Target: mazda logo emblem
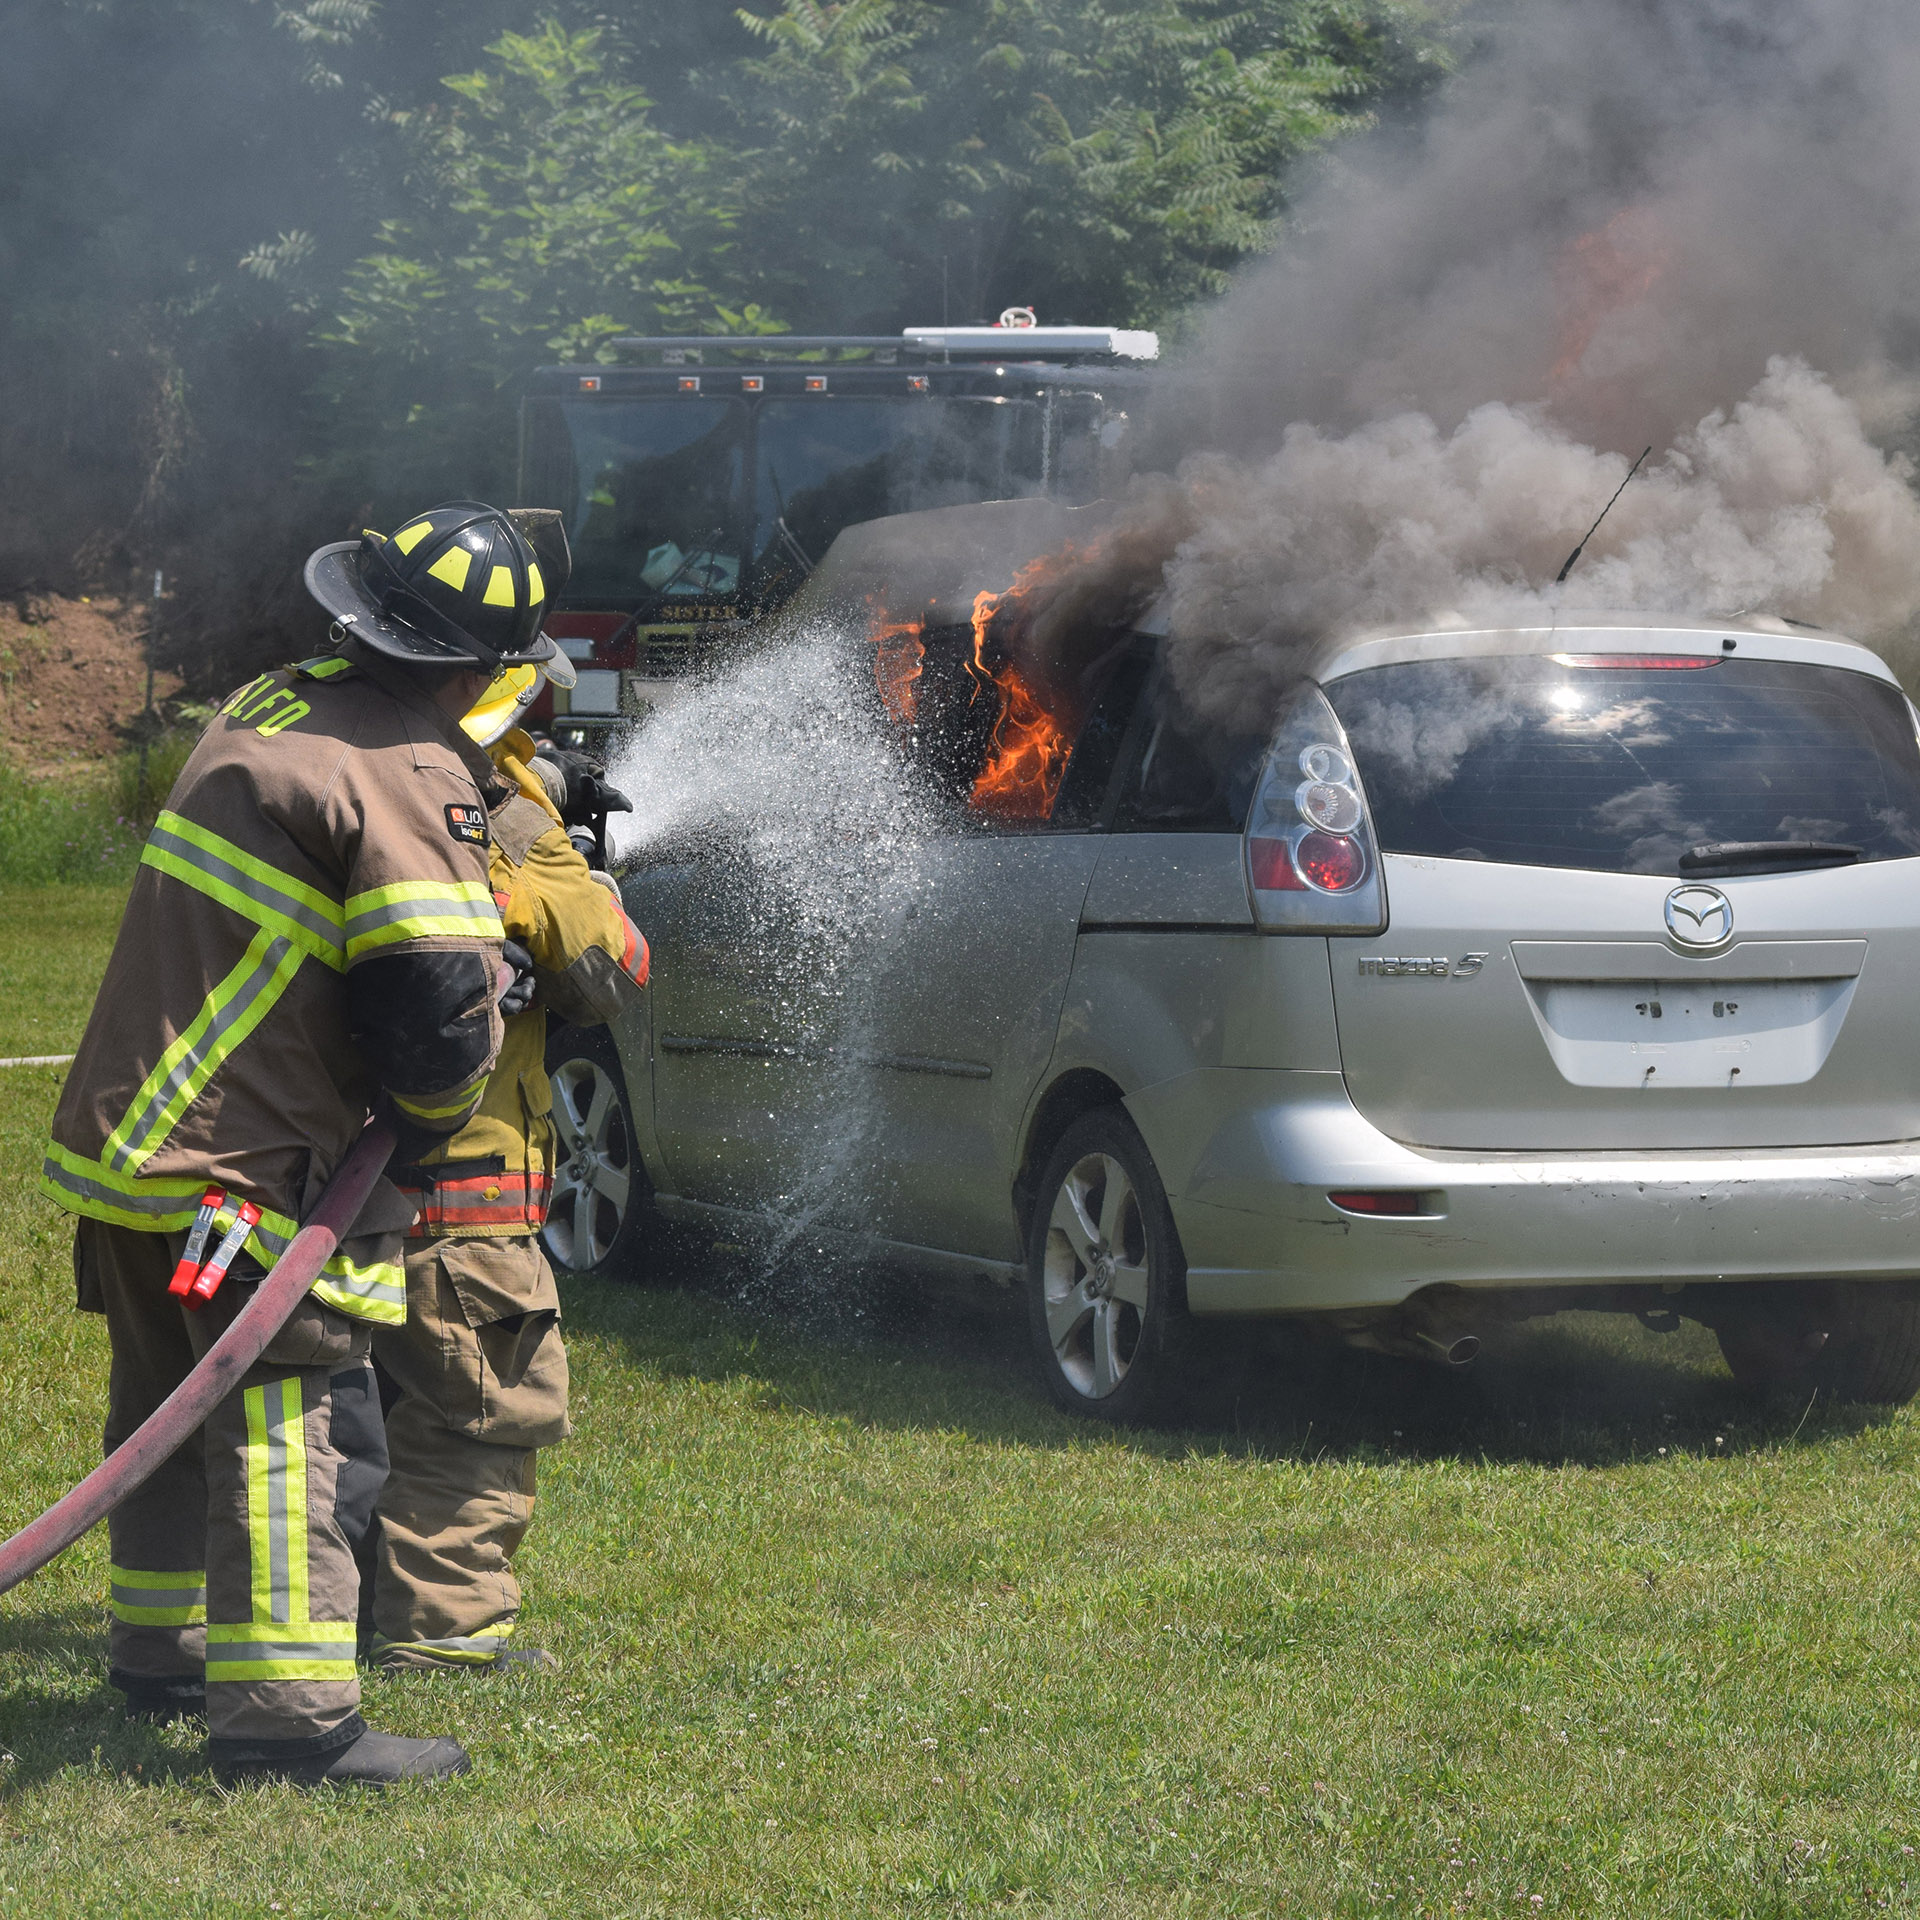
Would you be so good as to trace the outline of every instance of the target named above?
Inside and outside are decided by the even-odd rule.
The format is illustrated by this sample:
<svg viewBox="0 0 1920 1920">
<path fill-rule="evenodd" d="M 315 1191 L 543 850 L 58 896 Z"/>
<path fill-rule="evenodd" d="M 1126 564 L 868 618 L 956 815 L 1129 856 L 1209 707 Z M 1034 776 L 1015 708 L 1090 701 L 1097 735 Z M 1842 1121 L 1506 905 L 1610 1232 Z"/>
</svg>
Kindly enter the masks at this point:
<svg viewBox="0 0 1920 1920">
<path fill-rule="evenodd" d="M 1684 884 L 1673 889 L 1666 898 L 1664 912 L 1666 925 L 1672 939 L 1680 945 L 1701 948 L 1721 945 L 1732 936 L 1733 918 L 1731 903 L 1718 889 L 1702 884 Z"/>
</svg>

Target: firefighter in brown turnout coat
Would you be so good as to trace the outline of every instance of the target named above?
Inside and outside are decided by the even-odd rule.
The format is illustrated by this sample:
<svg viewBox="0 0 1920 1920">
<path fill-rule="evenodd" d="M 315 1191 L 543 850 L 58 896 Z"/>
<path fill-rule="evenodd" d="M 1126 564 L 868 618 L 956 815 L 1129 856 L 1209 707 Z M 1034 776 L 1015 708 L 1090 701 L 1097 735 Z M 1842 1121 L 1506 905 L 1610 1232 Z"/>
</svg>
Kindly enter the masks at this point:
<svg viewBox="0 0 1920 1920">
<path fill-rule="evenodd" d="M 54 1119 L 41 1186 L 78 1218 L 74 1256 L 81 1306 L 106 1314 L 113 1353 L 106 1438 L 109 1451 L 145 1419 L 229 1324 L 384 1096 L 402 1125 L 401 1157 L 416 1159 L 470 1120 L 501 1042 L 494 990 L 504 934 L 487 872 L 487 819 L 500 779 L 457 722 L 505 662 L 545 660 L 554 649 L 539 627 L 548 595 L 535 548 L 505 513 L 464 502 L 311 556 L 306 583 L 335 619 L 339 651 L 257 679 L 229 696 L 183 771 L 149 839 L 107 974 Z M 355 1658 L 358 1580 L 348 1537 L 379 1473 L 377 1425 L 367 1434 L 370 1339 L 406 1314 L 401 1251 L 413 1204 L 382 1181 L 296 1314 L 188 1444 L 110 1516 L 112 1679 L 136 1714 L 205 1712 L 218 1773 L 377 1783 L 466 1770 L 457 1741 L 399 1739 L 369 1731 L 360 1717 Z M 169 1288 L 215 1250 L 238 1255 L 209 1303 L 191 1310 Z"/>
<path fill-rule="evenodd" d="M 648 976 L 648 949 L 605 876 L 595 876 L 568 837 L 557 810 L 565 794 L 535 777 L 531 739 L 511 724 L 538 689 L 538 669 L 518 668 L 495 684 L 465 723 L 515 784 L 491 818 L 490 877 L 513 961 L 529 968 L 536 993 L 524 1011 L 509 1011 L 501 1051 L 477 1112 L 456 1137 L 393 1174 L 420 1207 L 406 1247 L 407 1321 L 375 1329 L 374 1352 L 382 1372 L 393 1466 L 381 1497 L 371 1657 L 383 1667 L 469 1670 L 556 1664 L 545 1651 L 512 1644 L 520 1593 L 509 1563 L 532 1518 L 536 1450 L 566 1437 L 568 1379 L 555 1282 L 537 1236 L 546 1219 L 556 1149 L 545 1054 L 547 1012 L 579 1024 L 604 1024 L 636 999 Z M 563 779 L 551 761 L 540 762 L 549 782 Z"/>
</svg>

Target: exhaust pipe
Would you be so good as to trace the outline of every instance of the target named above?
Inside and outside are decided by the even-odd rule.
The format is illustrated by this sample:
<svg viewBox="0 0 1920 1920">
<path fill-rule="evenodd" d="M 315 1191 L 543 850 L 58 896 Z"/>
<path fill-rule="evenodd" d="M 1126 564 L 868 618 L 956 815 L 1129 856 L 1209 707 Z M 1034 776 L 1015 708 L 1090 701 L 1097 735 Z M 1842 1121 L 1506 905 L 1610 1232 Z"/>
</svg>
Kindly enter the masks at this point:
<svg viewBox="0 0 1920 1920">
<path fill-rule="evenodd" d="M 1477 1357 L 1483 1345 L 1478 1335 L 1468 1332 L 1451 1332 L 1441 1336 L 1422 1329 L 1415 1329 L 1407 1336 L 1412 1349 L 1418 1356 L 1428 1358 L 1448 1367 L 1461 1368 L 1469 1366 Z"/>
<path fill-rule="evenodd" d="M 1478 1334 L 1414 1310 L 1340 1330 L 1342 1339 L 1352 1347 L 1420 1361 L 1456 1370 L 1470 1366 L 1481 1352 L 1482 1340 Z"/>
</svg>

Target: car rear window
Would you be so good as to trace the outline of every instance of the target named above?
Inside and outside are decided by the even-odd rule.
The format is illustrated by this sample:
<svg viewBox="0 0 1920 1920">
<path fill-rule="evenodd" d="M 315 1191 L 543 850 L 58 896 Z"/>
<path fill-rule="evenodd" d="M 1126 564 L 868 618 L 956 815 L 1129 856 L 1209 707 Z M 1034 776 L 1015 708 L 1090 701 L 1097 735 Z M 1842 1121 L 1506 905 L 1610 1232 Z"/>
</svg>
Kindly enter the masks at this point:
<svg viewBox="0 0 1920 1920">
<path fill-rule="evenodd" d="M 1717 658 L 1704 665 L 1565 654 L 1519 659 L 1416 662 L 1363 670 L 1325 689 L 1353 742 L 1381 847 L 1388 852 L 1606 871 L 1672 874 L 1687 848 L 1717 842 L 1812 841 L 1858 847 L 1866 861 L 1920 854 L 1920 751 L 1908 703 L 1893 686 L 1852 671 L 1797 663 Z"/>
</svg>

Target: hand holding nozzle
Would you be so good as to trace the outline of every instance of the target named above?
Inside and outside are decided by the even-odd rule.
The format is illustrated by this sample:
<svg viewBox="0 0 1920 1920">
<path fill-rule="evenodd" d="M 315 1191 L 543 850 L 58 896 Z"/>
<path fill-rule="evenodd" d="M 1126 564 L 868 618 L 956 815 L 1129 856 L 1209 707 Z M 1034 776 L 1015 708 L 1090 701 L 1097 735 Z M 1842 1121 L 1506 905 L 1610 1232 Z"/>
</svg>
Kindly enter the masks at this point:
<svg viewBox="0 0 1920 1920">
<path fill-rule="evenodd" d="M 503 1016 L 512 1016 L 525 1011 L 532 1002 L 535 991 L 534 961 L 530 951 L 519 943 L 509 939 L 503 943 L 503 956 L 507 966 L 513 969 L 512 978 L 498 994 L 497 1004 Z"/>
</svg>

